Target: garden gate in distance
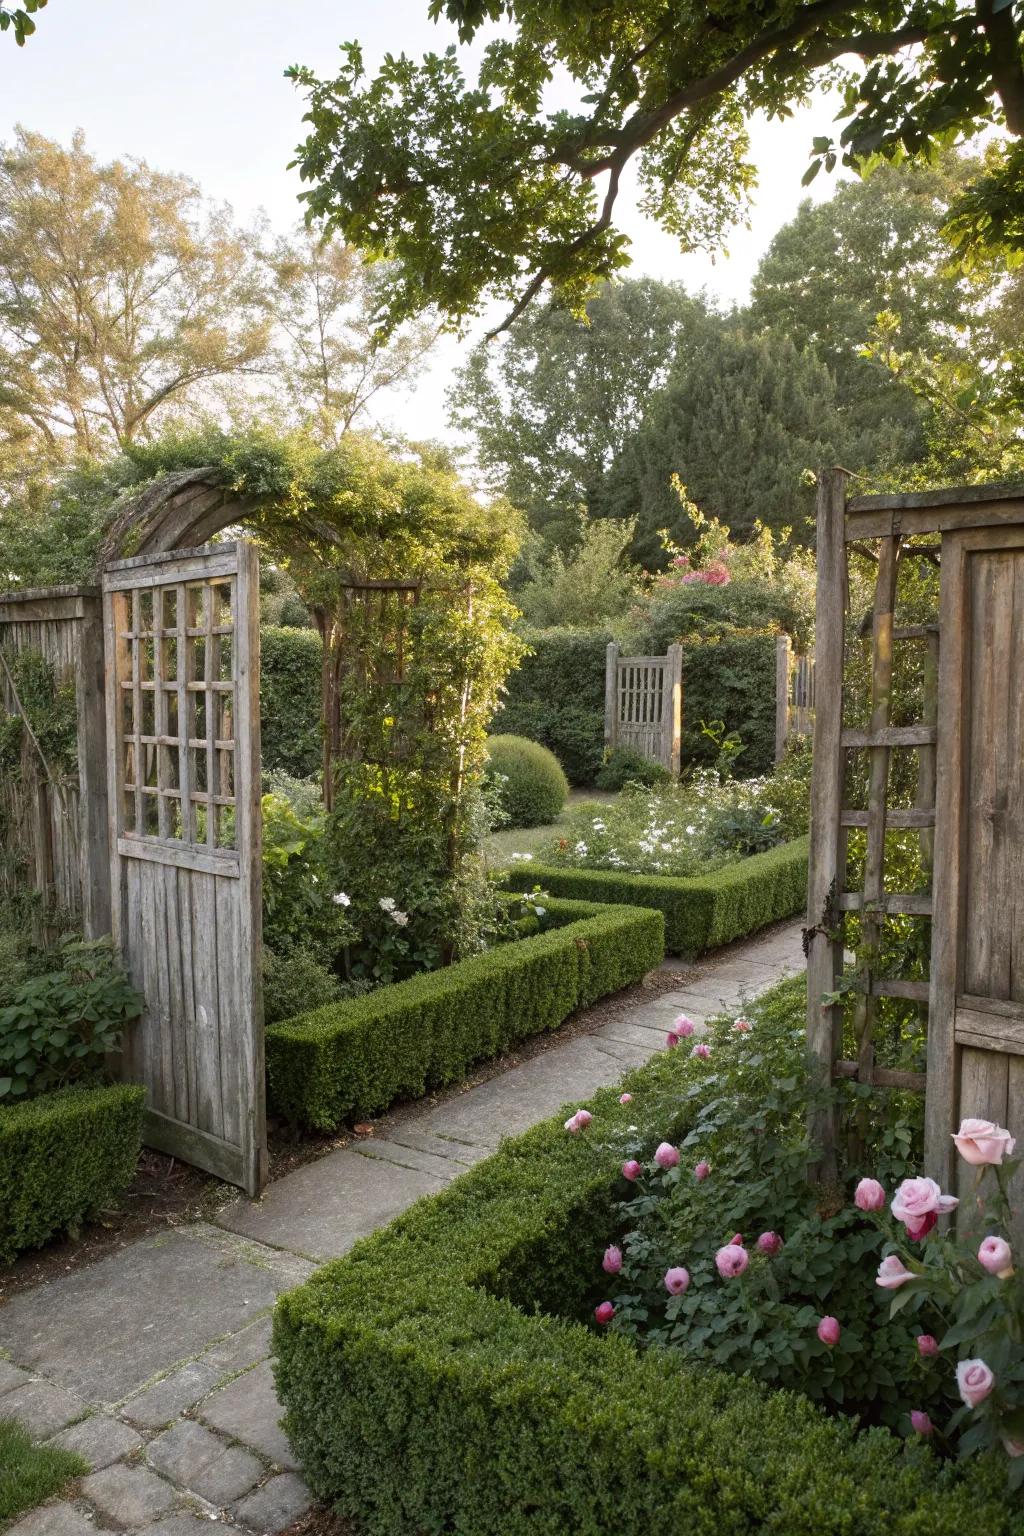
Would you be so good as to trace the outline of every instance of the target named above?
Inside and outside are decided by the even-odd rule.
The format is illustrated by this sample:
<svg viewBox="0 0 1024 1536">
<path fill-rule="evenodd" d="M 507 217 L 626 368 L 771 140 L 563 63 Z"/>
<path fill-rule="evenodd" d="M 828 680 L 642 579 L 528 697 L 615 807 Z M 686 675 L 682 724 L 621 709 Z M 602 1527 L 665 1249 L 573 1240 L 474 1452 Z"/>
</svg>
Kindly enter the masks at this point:
<svg viewBox="0 0 1024 1536">
<path fill-rule="evenodd" d="M 127 1036 L 125 1072 L 148 1088 L 144 1142 L 257 1194 L 266 1180 L 265 1094 L 260 976 L 261 945 L 258 558 L 255 546 L 241 541 L 109 562 L 102 573 L 103 593 L 112 931 L 129 973 L 146 1000 L 145 1014 Z"/>
<path fill-rule="evenodd" d="M 816 703 L 808 921 L 808 1035 L 812 1047 L 832 1073 L 872 1085 L 924 1089 L 926 1170 L 948 1190 L 959 1180 L 960 1216 L 974 1222 L 972 1170 L 955 1158 L 952 1136 L 963 1116 L 994 1120 L 1024 1139 L 1024 485 L 981 485 L 916 494 L 846 498 L 846 474 L 824 472 L 819 485 L 817 539 Z M 852 546 L 874 558 L 877 572 L 871 639 L 871 715 L 867 730 L 848 727 L 843 714 L 844 623 L 848 551 Z M 889 996 L 928 1003 L 927 1073 L 922 1075 L 876 1067 L 873 1043 L 876 998 Z M 926 981 L 878 973 L 879 940 L 887 915 L 900 913 L 932 918 L 930 975 Z M 939 625 L 896 627 L 894 612 L 899 561 L 916 553 L 940 562 Z M 842 1061 L 841 1009 L 837 990 L 843 967 L 842 912 L 861 913 L 862 958 L 855 978 L 857 1060 Z M 915 641 L 925 654 L 922 719 L 905 725 L 891 723 L 894 645 Z M 894 891 L 886 879 L 887 830 L 915 829 L 922 840 L 922 868 L 932 871 L 932 890 Z M 908 748 L 919 756 L 914 806 L 893 807 L 889 792 L 891 754 Z M 866 848 L 862 890 L 846 890 L 846 835 L 850 827 L 865 828 Z M 847 754 L 867 753 L 867 804 L 855 810 L 845 804 Z M 1024 1241 L 1023 1178 L 1018 1172 L 1016 1205 Z M 824 1116 L 818 1128 L 828 1156 L 834 1128 Z M 926 547 L 908 542 L 921 534 L 933 536 Z"/>
</svg>

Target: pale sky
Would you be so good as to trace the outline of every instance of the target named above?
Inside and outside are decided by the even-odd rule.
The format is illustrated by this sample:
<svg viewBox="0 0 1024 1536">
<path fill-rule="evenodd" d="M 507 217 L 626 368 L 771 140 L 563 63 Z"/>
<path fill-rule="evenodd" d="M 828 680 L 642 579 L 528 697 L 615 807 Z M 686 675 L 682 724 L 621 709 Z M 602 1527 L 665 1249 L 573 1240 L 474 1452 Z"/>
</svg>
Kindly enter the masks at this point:
<svg viewBox="0 0 1024 1536">
<path fill-rule="evenodd" d="M 34 37 L 18 50 L 7 33 L 0 40 L 0 140 L 8 138 L 16 122 L 65 142 L 76 128 L 84 129 L 88 147 L 100 160 L 134 155 L 163 170 L 188 174 L 212 197 L 229 202 L 243 224 L 264 209 L 274 226 L 287 230 L 300 216 L 298 174 L 286 168 L 303 133 L 301 95 L 282 75 L 289 63 L 307 64 L 320 74 L 332 73 L 341 41 L 360 40 L 370 72 L 387 50 L 417 55 L 455 41 L 452 29 L 428 21 L 426 0 L 383 0 L 375 5 L 332 0 L 49 0 Z M 734 231 L 728 257 L 681 256 L 676 242 L 638 214 L 628 197 L 621 200 L 619 222 L 633 240 L 633 274 L 682 280 L 691 291 L 704 287 L 724 305 L 745 300 L 759 257 L 806 193 L 799 185 L 814 134 L 830 132 L 834 107 L 823 98 L 785 123 L 761 123 L 755 130 L 755 155 L 761 179 L 751 229 Z M 390 398 L 383 419 L 411 437 L 449 436 L 442 397 L 466 344 L 449 337 L 412 396 Z M 811 196 L 826 197 L 834 184 L 823 172 L 813 185 Z"/>
</svg>

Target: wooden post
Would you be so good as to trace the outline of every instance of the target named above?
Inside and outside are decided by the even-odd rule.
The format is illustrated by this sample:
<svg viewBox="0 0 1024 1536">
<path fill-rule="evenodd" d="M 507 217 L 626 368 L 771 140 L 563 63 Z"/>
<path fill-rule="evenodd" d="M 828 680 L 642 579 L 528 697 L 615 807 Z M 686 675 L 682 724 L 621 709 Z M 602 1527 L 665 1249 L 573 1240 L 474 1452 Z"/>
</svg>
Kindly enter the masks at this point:
<svg viewBox="0 0 1024 1536">
<path fill-rule="evenodd" d="M 619 645 L 613 641 L 608 643 L 606 650 L 605 705 L 605 718 L 604 737 L 606 752 L 613 751 L 616 744 L 618 712 L 618 677 Z"/>
<path fill-rule="evenodd" d="M 776 640 L 776 718 L 775 741 L 775 761 L 780 762 L 785 754 L 789 728 L 789 703 L 791 660 L 792 655 L 790 637 L 781 633 Z"/>
<path fill-rule="evenodd" d="M 663 722 L 669 746 L 668 765 L 673 776 L 678 778 L 681 770 L 681 745 L 683 710 L 683 646 L 677 642 L 668 647 L 665 664 L 667 700 L 668 707 L 663 717 Z"/>
<path fill-rule="evenodd" d="M 842 738 L 844 627 L 846 580 L 844 526 L 847 474 L 839 468 L 820 472 L 817 498 L 816 687 L 807 924 L 807 1043 L 830 1082 L 841 1042 L 842 1010 L 825 997 L 835 990 L 844 960 L 838 901 L 841 880 L 840 857 L 843 844 L 841 822 L 844 769 Z M 832 1113 L 819 1111 L 810 1126 L 812 1138 L 821 1151 L 821 1172 L 828 1177 L 835 1172 L 835 1125 Z"/>
<path fill-rule="evenodd" d="M 99 592 L 83 596 L 77 662 L 76 693 L 78 736 L 78 765 L 80 788 L 80 858 L 83 930 L 87 939 L 98 938 L 111 932 L 111 899 L 108 833 L 107 741 L 105 697 L 102 601 Z M 119 743 L 113 742 L 111 750 L 118 751 Z"/>
</svg>

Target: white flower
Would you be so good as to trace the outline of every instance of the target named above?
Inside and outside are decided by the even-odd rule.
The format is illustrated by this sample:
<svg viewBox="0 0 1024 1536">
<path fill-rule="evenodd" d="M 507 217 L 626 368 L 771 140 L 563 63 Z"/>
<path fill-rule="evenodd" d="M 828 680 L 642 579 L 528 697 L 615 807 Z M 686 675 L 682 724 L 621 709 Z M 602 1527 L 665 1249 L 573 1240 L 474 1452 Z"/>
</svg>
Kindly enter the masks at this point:
<svg viewBox="0 0 1024 1536">
<path fill-rule="evenodd" d="M 575 852 L 578 856 L 585 857 L 588 851 L 588 845 L 580 839 L 575 846 Z"/>
<path fill-rule="evenodd" d="M 520 861 L 529 861 L 533 859 L 533 854 L 529 852 L 513 852 L 510 856 L 511 861 L 515 862 Z"/>
<path fill-rule="evenodd" d="M 688 825 L 686 829 L 687 834 L 691 836 L 695 835 L 696 831 L 696 827 L 692 825 Z"/>
<path fill-rule="evenodd" d="M 534 906 L 533 911 L 538 917 L 544 915 L 546 911 L 546 908 L 542 906 Z"/>
<path fill-rule="evenodd" d="M 397 906 L 396 900 L 391 896 L 379 898 L 379 907 L 385 912 L 390 914 L 394 912 Z"/>
<path fill-rule="evenodd" d="M 332 898 L 334 904 L 344 908 L 351 906 L 351 899 L 346 893 L 339 891 Z"/>
<path fill-rule="evenodd" d="M 396 925 L 403 927 L 407 925 L 409 921 L 409 915 L 402 911 L 395 909 L 393 910 L 389 909 L 389 914 Z"/>
</svg>

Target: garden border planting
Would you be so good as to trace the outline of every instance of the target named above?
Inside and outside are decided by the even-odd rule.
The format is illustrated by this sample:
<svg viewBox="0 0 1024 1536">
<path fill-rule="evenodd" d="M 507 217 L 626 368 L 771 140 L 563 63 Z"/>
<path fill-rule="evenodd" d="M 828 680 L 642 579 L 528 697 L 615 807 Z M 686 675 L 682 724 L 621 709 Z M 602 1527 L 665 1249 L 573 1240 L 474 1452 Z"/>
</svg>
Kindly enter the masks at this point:
<svg viewBox="0 0 1024 1536">
<path fill-rule="evenodd" d="M 572 1012 L 637 981 L 659 964 L 664 955 L 663 919 L 649 910 L 554 900 L 545 903 L 545 931 L 434 971 L 275 1024 L 266 1030 L 267 1079 L 272 1110 L 293 1123 L 329 1130 L 349 1119 L 378 1114 L 399 1098 L 422 1096 L 428 1089 L 460 1081 L 475 1062 L 501 1053 L 528 1037 L 558 1027 Z"/>
<path fill-rule="evenodd" d="M 610 902 L 657 909 L 664 914 L 666 952 L 691 960 L 712 949 L 747 935 L 775 921 L 794 916 L 805 909 L 806 900 L 809 838 L 803 837 L 695 878 L 631 874 L 608 870 L 564 867 L 529 862 L 508 869 L 504 882 L 510 889 L 526 891 L 538 886 L 556 896 L 595 902 Z"/>
<path fill-rule="evenodd" d="M 588 1103 L 594 1119 L 584 1132 L 569 1136 L 558 1118 L 539 1125 L 330 1264 L 278 1302 L 274 1324 L 275 1372 L 287 1431 L 313 1490 L 369 1536 L 389 1536 L 396 1530 L 455 1530 L 463 1536 L 556 1536 L 614 1530 L 625 1536 L 745 1536 L 753 1530 L 800 1536 L 961 1536 L 966 1529 L 1007 1536 L 1021 1527 L 1005 1491 L 1005 1473 L 990 1461 L 959 1468 L 882 1429 L 858 1430 L 854 1422 L 826 1416 L 807 1399 L 709 1368 L 681 1368 L 677 1356 L 639 1351 L 622 1335 L 600 1335 L 580 1322 L 601 1292 L 597 1255 L 616 1232 L 615 1204 L 627 1187 L 618 1170 L 628 1126 L 637 1126 L 650 1152 L 661 1136 L 683 1139 L 689 1112 L 674 1093 L 692 1067 L 680 1052 L 664 1054 L 625 1078 L 633 1102 L 619 1104 L 619 1086 L 602 1090 Z"/>
<path fill-rule="evenodd" d="M 82 1222 L 127 1187 L 134 1176 L 140 1151 L 145 1089 L 135 1084 L 120 1083 L 107 1086 L 69 1088 L 0 1107 L 0 1262 L 9 1262 L 21 1251 L 42 1246 L 55 1234 Z"/>
</svg>

